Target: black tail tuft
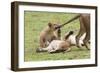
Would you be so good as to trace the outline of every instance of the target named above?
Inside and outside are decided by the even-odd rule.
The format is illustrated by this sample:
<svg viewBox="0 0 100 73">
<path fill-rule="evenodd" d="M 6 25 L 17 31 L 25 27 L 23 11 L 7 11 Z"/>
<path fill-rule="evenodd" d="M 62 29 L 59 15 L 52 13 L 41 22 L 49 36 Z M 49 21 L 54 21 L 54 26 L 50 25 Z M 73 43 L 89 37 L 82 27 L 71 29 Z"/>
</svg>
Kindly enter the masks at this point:
<svg viewBox="0 0 100 73">
<path fill-rule="evenodd" d="M 75 32 L 74 31 L 70 31 L 65 37 L 65 39 L 66 41 L 69 37 L 71 35 Z"/>
<path fill-rule="evenodd" d="M 69 35 L 71 35 L 75 32 L 73 31 L 71 31 L 70 30 Z"/>
</svg>

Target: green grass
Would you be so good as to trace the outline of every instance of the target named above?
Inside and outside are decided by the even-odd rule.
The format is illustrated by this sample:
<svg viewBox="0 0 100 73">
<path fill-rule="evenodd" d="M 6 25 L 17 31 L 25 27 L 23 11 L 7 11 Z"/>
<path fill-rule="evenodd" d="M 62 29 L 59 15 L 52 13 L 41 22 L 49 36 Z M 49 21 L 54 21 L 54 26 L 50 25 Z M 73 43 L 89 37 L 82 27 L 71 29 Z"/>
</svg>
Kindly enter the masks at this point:
<svg viewBox="0 0 100 73">
<path fill-rule="evenodd" d="M 49 22 L 56 23 L 60 23 L 60 24 L 64 23 L 68 20 L 74 17 L 76 14 L 63 13 L 51 12 L 35 12 L 25 11 L 25 17 L 24 15 L 25 21 L 24 20 L 25 24 L 25 30 L 24 28 L 25 32 L 25 36 L 24 34 L 25 40 L 24 38 L 25 42 L 24 44 L 25 52 L 25 61 L 36 61 L 51 60 L 64 60 L 69 59 L 67 60 L 72 59 L 83 59 L 90 58 L 90 51 L 86 50 L 85 46 L 84 48 L 83 46 L 84 50 L 80 50 L 80 49 L 76 47 L 72 47 L 72 48 L 71 52 L 63 53 L 65 54 L 61 53 L 49 54 L 47 52 L 43 53 L 36 53 L 35 51 L 37 47 L 38 49 L 39 45 L 39 37 L 40 31 L 44 29 L 44 27 L 46 27 Z M 62 37 L 66 32 L 72 31 L 71 30 L 75 31 L 76 35 L 79 30 L 79 21 L 78 19 L 64 26 L 61 30 L 62 30 L 62 35 L 61 33 Z"/>
</svg>

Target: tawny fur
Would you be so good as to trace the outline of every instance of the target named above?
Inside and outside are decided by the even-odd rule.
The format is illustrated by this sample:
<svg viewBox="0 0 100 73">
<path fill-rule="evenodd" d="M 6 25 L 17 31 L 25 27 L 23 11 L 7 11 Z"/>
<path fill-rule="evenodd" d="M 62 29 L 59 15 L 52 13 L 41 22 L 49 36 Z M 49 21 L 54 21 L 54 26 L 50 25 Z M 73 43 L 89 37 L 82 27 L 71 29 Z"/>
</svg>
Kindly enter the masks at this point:
<svg viewBox="0 0 100 73">
<path fill-rule="evenodd" d="M 48 23 L 48 26 L 43 29 L 40 34 L 40 47 L 43 48 L 47 47 L 52 40 L 56 40 L 61 38 L 57 35 L 60 34 L 56 31 L 58 30 L 55 30 L 55 26 L 57 25 L 50 23 Z"/>
</svg>

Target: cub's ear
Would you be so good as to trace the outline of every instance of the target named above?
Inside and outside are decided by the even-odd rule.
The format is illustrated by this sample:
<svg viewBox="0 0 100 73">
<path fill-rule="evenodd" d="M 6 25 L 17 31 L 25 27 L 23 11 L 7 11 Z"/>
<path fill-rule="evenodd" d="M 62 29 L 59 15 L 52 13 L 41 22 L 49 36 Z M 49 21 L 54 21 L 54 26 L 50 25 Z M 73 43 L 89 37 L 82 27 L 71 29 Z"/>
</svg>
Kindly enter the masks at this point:
<svg viewBox="0 0 100 73">
<path fill-rule="evenodd" d="M 50 27 L 52 27 L 52 23 L 49 22 L 48 25 Z"/>
</svg>

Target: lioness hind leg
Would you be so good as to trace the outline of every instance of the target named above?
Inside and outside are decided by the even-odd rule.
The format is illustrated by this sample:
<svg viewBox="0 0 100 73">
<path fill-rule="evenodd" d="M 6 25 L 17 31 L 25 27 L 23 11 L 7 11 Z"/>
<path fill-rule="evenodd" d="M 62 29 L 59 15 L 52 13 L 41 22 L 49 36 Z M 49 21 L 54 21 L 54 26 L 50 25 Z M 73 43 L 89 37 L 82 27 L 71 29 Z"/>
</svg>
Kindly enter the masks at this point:
<svg viewBox="0 0 100 73">
<path fill-rule="evenodd" d="M 82 17 L 79 18 L 80 24 L 80 29 L 78 35 L 76 37 L 76 43 L 77 47 L 81 48 L 79 45 L 79 40 L 81 36 L 85 33 L 85 29 Z"/>
<path fill-rule="evenodd" d="M 81 32 L 81 30 L 78 35 L 76 37 L 76 43 L 77 47 L 81 48 L 80 47 L 79 45 L 79 41 L 80 37 L 84 34 L 84 31 Z"/>
<path fill-rule="evenodd" d="M 88 47 L 89 37 L 87 34 L 84 40 L 83 39 L 84 45 L 88 50 L 90 50 L 89 45 Z"/>
</svg>

